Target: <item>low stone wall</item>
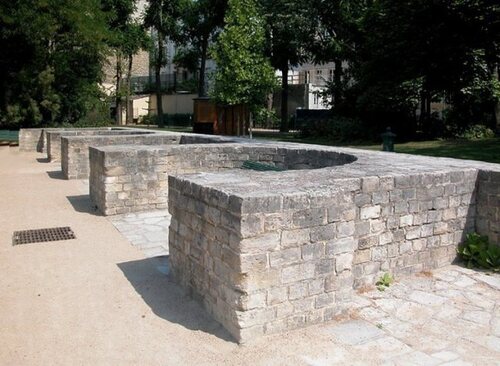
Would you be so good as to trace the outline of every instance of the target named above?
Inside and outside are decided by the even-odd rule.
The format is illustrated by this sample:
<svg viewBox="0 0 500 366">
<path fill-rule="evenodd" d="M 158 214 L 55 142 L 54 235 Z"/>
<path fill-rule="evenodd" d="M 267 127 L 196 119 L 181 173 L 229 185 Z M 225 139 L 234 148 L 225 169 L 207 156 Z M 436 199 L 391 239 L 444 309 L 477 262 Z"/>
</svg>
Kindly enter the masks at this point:
<svg viewBox="0 0 500 366">
<path fill-rule="evenodd" d="M 115 128 L 102 127 L 104 128 L 40 128 L 24 129 L 20 129 L 19 136 L 19 147 L 20 151 L 46 152 L 48 143 L 47 138 L 47 132 L 59 132 L 66 131 L 64 132 L 75 131 L 93 131 L 104 130 L 104 131 L 113 129 Z"/>
<path fill-rule="evenodd" d="M 20 129 L 19 134 L 19 150 L 29 152 L 45 152 L 45 146 L 44 129 L 38 129 Z"/>
<path fill-rule="evenodd" d="M 498 191 L 492 191 L 493 181 L 500 173 L 500 166 L 492 164 L 483 166 L 456 160 L 412 157 L 389 154 L 357 152 L 358 161 L 339 167 L 292 172 L 253 172 L 243 171 L 169 176 L 169 210 L 172 215 L 169 237 L 170 264 L 176 280 L 204 304 L 205 308 L 241 343 L 254 337 L 327 321 L 344 311 L 355 289 L 371 285 L 386 271 L 396 276 L 433 269 L 450 263 L 456 258 L 456 248 L 468 232 L 476 230 L 482 217 L 488 215 L 489 224 L 499 221 L 490 212 L 498 213 Z M 499 171 L 478 178 L 484 167 L 491 167 Z M 485 211 L 484 196 L 489 207 Z"/>
<path fill-rule="evenodd" d="M 186 145 L 172 146 L 130 146 L 90 147 L 90 196 L 92 201 L 103 214 L 110 215 L 136 211 L 167 208 L 168 175 L 201 172 L 210 172 L 241 168 L 244 162 L 249 160 L 267 163 L 285 169 L 312 169 L 345 164 L 355 160 L 354 156 L 335 152 L 295 147 L 279 148 L 274 146 L 254 144 L 223 144 L 187 145 L 196 141 L 192 135 L 182 141 Z"/>
<path fill-rule="evenodd" d="M 479 175 L 478 186 L 478 197 L 477 214 L 476 229 L 479 234 L 488 236 L 491 243 L 500 245 L 500 172 L 490 171 L 481 171 Z"/>
<path fill-rule="evenodd" d="M 90 169 L 89 158 L 89 146 L 95 147 L 123 145 L 174 145 L 194 143 L 210 143 L 231 142 L 231 139 L 219 136 L 194 135 L 161 132 L 152 134 L 140 135 L 116 136 L 75 136 L 61 137 L 61 166 L 63 174 L 66 179 L 85 179 L 89 178 Z"/>
<path fill-rule="evenodd" d="M 70 136 L 104 136 L 127 135 L 137 135 L 152 134 L 155 132 L 139 130 L 131 129 L 106 128 L 101 129 L 89 129 L 64 131 L 58 130 L 49 130 L 45 132 L 46 136 L 46 148 L 48 160 L 52 162 L 61 160 L 61 136 L 69 137 Z"/>
</svg>

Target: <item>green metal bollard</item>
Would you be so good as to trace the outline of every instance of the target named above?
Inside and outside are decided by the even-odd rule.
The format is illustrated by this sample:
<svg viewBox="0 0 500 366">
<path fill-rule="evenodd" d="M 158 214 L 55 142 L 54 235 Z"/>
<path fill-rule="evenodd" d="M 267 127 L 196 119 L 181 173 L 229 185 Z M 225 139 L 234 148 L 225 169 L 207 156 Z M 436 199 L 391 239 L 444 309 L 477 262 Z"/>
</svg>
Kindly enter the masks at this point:
<svg viewBox="0 0 500 366">
<path fill-rule="evenodd" d="M 382 151 L 385 151 L 394 152 L 394 144 L 395 138 L 397 135 L 392 132 L 390 127 L 387 127 L 386 132 L 382 133 L 381 135 L 383 142 Z"/>
</svg>

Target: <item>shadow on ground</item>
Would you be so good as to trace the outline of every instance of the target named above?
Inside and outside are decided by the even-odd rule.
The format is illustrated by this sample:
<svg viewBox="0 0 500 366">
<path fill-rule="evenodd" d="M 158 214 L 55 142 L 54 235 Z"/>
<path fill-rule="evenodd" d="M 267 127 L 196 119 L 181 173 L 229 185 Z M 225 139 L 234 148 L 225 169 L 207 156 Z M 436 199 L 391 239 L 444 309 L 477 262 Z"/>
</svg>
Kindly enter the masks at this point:
<svg viewBox="0 0 500 366">
<path fill-rule="evenodd" d="M 89 195 L 79 195 L 75 196 L 67 196 L 67 198 L 70 203 L 77 212 L 87 213 L 92 215 L 101 216 L 96 206 L 92 204 L 91 200 Z"/>
<path fill-rule="evenodd" d="M 47 171 L 48 176 L 53 179 L 63 180 L 67 180 L 66 179 L 63 174 L 62 171 L 58 170 L 54 171 Z"/>
<path fill-rule="evenodd" d="M 173 323 L 179 324 L 190 330 L 196 330 L 206 332 L 226 341 L 235 342 L 228 332 L 218 323 L 210 317 L 206 311 L 198 303 L 193 300 L 177 285 L 172 280 L 168 274 L 168 256 L 157 257 L 121 263 L 117 264 L 120 269 L 138 293 L 155 314 L 161 318 Z"/>
<path fill-rule="evenodd" d="M 37 160 L 36 158 L 37 162 L 42 163 L 48 163 L 51 161 L 47 158 L 37 158 Z"/>
</svg>

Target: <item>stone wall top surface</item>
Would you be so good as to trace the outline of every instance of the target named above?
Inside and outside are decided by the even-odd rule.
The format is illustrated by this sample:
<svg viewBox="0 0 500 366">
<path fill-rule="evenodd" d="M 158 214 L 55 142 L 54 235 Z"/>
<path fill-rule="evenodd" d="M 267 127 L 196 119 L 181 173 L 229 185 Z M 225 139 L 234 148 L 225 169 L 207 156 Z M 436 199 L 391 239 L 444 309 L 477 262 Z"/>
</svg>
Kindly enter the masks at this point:
<svg viewBox="0 0 500 366">
<path fill-rule="evenodd" d="M 232 171 L 213 173 L 204 173 L 180 175 L 176 177 L 199 185 L 242 197 L 284 194 L 294 192 L 309 192 L 346 189 L 355 185 L 366 185 L 368 190 L 370 184 L 381 184 L 381 181 L 372 183 L 367 179 L 361 178 L 376 177 L 382 178 L 389 177 L 397 177 L 397 184 L 403 187 L 406 182 L 423 175 L 435 176 L 443 173 L 452 171 L 483 170 L 500 172 L 500 164 L 487 163 L 477 161 L 420 156 L 396 153 L 369 151 L 349 148 L 329 147 L 303 144 L 273 143 L 276 148 L 285 147 L 296 149 L 302 149 L 304 153 L 310 150 L 333 151 L 355 156 L 357 160 L 349 164 L 318 169 L 292 170 L 281 172 L 262 172 L 243 170 L 236 172 Z"/>
</svg>

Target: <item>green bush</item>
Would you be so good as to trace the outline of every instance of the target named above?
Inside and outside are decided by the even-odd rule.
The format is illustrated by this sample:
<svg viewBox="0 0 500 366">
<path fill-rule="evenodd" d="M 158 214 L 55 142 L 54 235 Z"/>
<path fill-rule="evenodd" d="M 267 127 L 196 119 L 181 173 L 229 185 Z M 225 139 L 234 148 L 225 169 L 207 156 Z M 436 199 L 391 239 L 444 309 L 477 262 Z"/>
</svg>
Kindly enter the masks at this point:
<svg viewBox="0 0 500 366">
<path fill-rule="evenodd" d="M 273 128 L 275 129 L 280 127 L 280 120 L 276 114 L 275 110 L 270 110 L 270 111 L 265 108 L 259 108 L 254 115 L 254 127 L 259 128 Z"/>
<path fill-rule="evenodd" d="M 457 252 L 460 258 L 466 263 L 468 268 L 473 268 L 478 267 L 495 271 L 495 272 L 500 271 L 500 246 L 490 244 L 487 237 L 479 235 L 475 233 L 472 233 L 467 235 L 465 242 L 459 245 Z"/>
<path fill-rule="evenodd" d="M 165 126 L 185 126 L 187 127 L 192 126 L 193 115 L 188 113 L 184 114 L 163 114 L 163 121 Z M 140 124 L 153 125 L 158 125 L 157 116 L 153 115 L 149 115 L 142 117 Z"/>
<path fill-rule="evenodd" d="M 469 140 L 476 140 L 495 137 L 495 134 L 493 130 L 483 125 L 477 124 L 479 125 L 473 125 L 469 127 L 463 132 L 456 137 L 463 138 Z"/>
<path fill-rule="evenodd" d="M 339 117 L 335 117 L 327 120 L 313 121 L 308 121 L 299 126 L 302 137 L 326 137 L 340 141 L 350 141 L 362 139 L 368 137 L 365 129 L 362 124 L 361 120 L 355 118 Z"/>
</svg>

